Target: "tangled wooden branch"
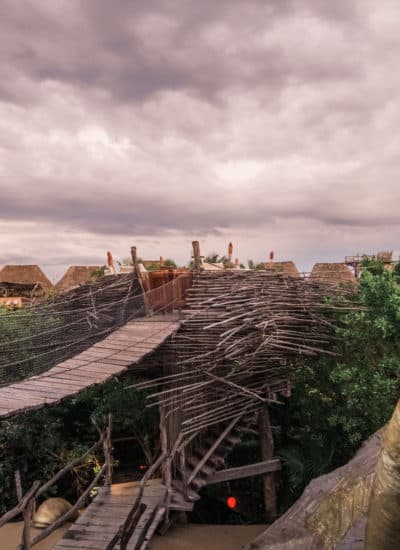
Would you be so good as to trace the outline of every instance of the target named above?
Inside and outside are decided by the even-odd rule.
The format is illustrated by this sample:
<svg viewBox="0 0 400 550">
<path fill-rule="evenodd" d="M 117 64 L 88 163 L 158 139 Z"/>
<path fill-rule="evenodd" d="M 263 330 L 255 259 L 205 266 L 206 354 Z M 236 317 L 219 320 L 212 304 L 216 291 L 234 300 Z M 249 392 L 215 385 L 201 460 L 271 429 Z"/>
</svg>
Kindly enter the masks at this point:
<svg viewBox="0 0 400 550">
<path fill-rule="evenodd" d="M 181 414 L 181 430 L 187 435 L 246 413 L 258 410 L 264 403 L 279 401 L 279 395 L 290 395 L 290 369 L 294 359 L 301 355 L 313 356 L 321 353 L 330 353 L 329 348 L 332 338 L 332 325 L 326 313 L 331 309 L 350 308 L 350 303 L 342 300 L 349 290 L 335 286 L 263 271 L 224 271 L 220 273 L 202 273 L 197 275 L 187 298 L 188 307 L 182 328 L 174 338 L 171 347 L 174 353 L 174 365 L 170 365 L 169 372 L 160 379 L 146 382 L 138 386 L 152 388 L 161 385 L 161 390 L 151 394 L 149 406 L 159 405 L 165 407 L 169 414 L 177 413 Z"/>
</svg>

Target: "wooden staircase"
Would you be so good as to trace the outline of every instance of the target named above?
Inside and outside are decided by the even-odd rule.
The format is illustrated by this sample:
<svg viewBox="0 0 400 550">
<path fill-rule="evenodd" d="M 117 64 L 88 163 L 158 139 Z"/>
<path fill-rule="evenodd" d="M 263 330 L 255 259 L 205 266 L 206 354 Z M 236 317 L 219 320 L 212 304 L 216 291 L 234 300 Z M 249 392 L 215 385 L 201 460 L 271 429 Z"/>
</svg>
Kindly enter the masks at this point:
<svg viewBox="0 0 400 550">
<path fill-rule="evenodd" d="M 184 469 L 180 468 L 180 478 L 172 480 L 172 484 L 175 489 L 185 496 L 188 502 L 193 502 L 200 499 L 198 492 L 209 483 L 216 471 L 223 469 L 227 458 L 234 448 L 240 441 L 244 434 L 252 431 L 251 426 L 255 425 L 255 420 L 254 415 L 250 415 L 233 422 L 222 425 L 215 425 L 199 438 L 199 444 L 194 440 L 191 453 L 186 453 Z"/>
</svg>

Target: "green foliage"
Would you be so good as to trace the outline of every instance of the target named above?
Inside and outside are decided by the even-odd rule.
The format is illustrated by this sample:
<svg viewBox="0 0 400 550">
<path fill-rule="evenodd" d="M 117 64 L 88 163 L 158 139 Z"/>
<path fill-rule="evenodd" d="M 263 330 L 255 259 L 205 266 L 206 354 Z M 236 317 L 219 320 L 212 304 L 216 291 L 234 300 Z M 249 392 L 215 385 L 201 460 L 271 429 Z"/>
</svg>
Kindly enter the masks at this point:
<svg viewBox="0 0 400 550">
<path fill-rule="evenodd" d="M 275 416 L 282 429 L 277 451 L 286 465 L 286 480 L 292 492 L 292 498 L 297 497 L 307 482 L 312 478 L 333 469 L 346 462 L 354 453 L 363 441 L 384 424 L 390 417 L 399 395 L 400 381 L 400 302 L 399 272 L 396 268 L 393 272 L 387 271 L 381 263 L 369 260 L 363 263 L 359 292 L 354 303 L 360 307 L 338 316 L 339 325 L 336 331 L 337 340 L 334 349 L 338 357 L 323 356 L 313 360 L 301 360 L 294 368 L 294 387 L 292 395 L 285 407 L 274 411 Z"/>
<path fill-rule="evenodd" d="M 32 351 L 38 343 L 38 338 L 48 330 L 53 329 L 59 320 L 54 316 L 49 316 L 37 315 L 30 308 L 10 309 L 0 307 L 0 384 L 12 382 L 49 368 L 48 362 L 44 362 L 40 356 Z"/>
<path fill-rule="evenodd" d="M 257 263 L 255 262 L 251 259 L 248 260 L 248 265 L 249 269 L 254 269 L 259 270 L 264 269 L 264 265 L 261 263 Z"/>
<path fill-rule="evenodd" d="M 177 269 L 177 265 L 175 261 L 169 258 L 168 258 L 164 260 L 164 265 L 168 267 L 170 267 L 174 269 Z"/>
<path fill-rule="evenodd" d="M 86 282 L 94 283 L 96 282 L 104 276 L 107 268 L 108 267 L 104 265 L 100 267 L 92 272 L 88 281 Z"/>
<path fill-rule="evenodd" d="M 104 426 L 108 412 L 113 412 L 113 438 L 135 437 L 133 441 L 129 441 L 129 448 L 142 464 L 144 459 L 151 460 L 157 451 L 158 441 L 158 419 L 157 412 L 145 407 L 144 393 L 126 387 L 135 382 L 131 374 L 121 380 L 113 379 L 105 384 L 91 388 L 58 406 L 31 412 L 3 422 L 0 427 L 0 514 L 15 505 L 16 499 L 14 484 L 14 471 L 20 468 L 24 490 L 28 489 L 35 479 L 46 481 L 74 458 L 83 454 L 98 438 L 97 430 L 91 419 L 95 419 L 98 425 Z M 46 495 L 55 494 L 74 499 L 94 477 L 99 464 L 103 459 L 101 449 L 98 454 L 89 457 L 83 467 L 75 468 L 73 473 L 62 480 Z"/>
</svg>

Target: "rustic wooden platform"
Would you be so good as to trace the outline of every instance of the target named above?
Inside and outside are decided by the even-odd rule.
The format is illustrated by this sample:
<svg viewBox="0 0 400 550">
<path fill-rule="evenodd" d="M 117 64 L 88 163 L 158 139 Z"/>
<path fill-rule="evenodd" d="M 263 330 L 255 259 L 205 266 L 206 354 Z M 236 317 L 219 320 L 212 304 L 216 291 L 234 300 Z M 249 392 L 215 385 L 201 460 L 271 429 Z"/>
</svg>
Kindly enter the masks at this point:
<svg viewBox="0 0 400 550">
<path fill-rule="evenodd" d="M 161 320 L 157 317 L 131 321 L 104 339 L 78 355 L 55 366 L 44 373 L 0 389 L 0 419 L 9 417 L 15 414 L 42 407 L 47 404 L 54 404 L 83 390 L 93 385 L 103 383 L 112 377 L 120 374 L 155 350 L 171 335 L 179 328 L 179 321 Z"/>
<path fill-rule="evenodd" d="M 110 487 L 103 487 L 93 501 L 84 511 L 56 545 L 53 550 L 95 549 L 103 550 L 116 534 L 128 515 L 139 491 L 139 482 L 128 482 L 130 483 L 115 484 Z M 144 549 L 151 538 L 158 524 L 162 520 L 165 510 L 163 504 L 165 500 L 167 490 L 159 479 L 149 481 L 144 491 L 142 502 L 147 506 L 128 544 L 128 550 Z"/>
</svg>

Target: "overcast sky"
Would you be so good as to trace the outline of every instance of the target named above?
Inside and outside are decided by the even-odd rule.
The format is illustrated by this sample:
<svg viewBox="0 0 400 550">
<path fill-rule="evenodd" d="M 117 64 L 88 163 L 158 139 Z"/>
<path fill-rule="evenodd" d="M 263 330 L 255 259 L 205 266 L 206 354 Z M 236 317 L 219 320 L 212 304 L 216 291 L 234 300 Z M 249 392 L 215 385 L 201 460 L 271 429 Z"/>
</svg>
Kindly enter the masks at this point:
<svg viewBox="0 0 400 550">
<path fill-rule="evenodd" d="M 396 0 L 117 0 L 0 0 L 0 263 L 39 263 L 53 279 L 62 274 L 67 264 L 104 263 L 107 249 L 117 258 L 127 257 L 132 242 L 144 258 L 173 257 L 179 262 L 188 262 L 192 239 L 199 238 L 203 252 L 224 251 L 232 239 L 236 255 L 241 261 L 265 259 L 272 248 L 277 259 L 293 259 L 301 269 L 309 270 L 315 261 L 341 261 L 345 254 L 399 248 L 400 98 L 400 3 Z"/>
</svg>

